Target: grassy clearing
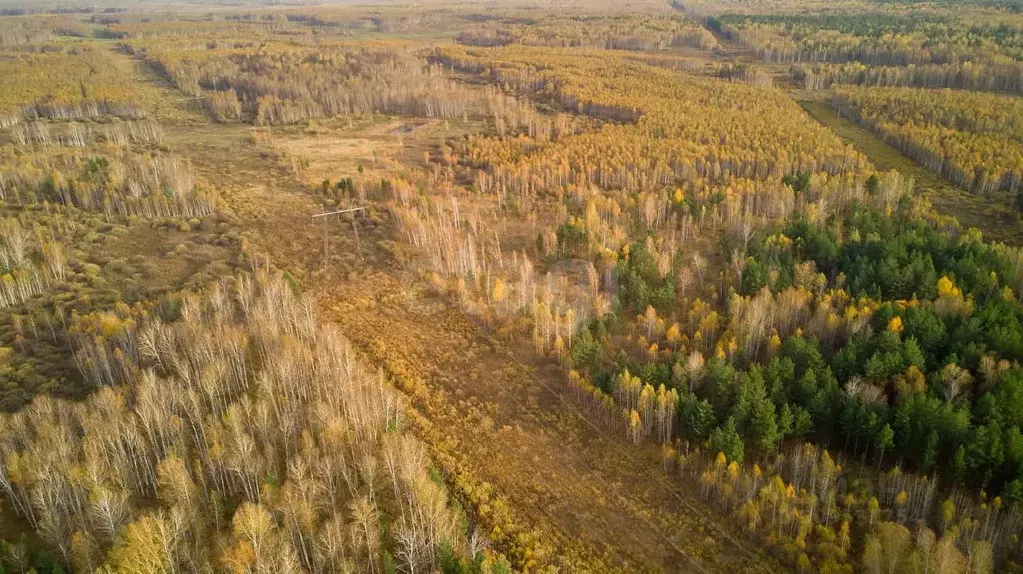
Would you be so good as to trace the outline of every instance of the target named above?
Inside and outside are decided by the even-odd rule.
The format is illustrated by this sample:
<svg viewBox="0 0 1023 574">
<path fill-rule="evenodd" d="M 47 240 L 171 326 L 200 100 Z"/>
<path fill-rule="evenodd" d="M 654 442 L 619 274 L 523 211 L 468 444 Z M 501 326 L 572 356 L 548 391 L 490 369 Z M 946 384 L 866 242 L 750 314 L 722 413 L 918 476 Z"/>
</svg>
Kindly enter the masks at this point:
<svg viewBox="0 0 1023 574">
<path fill-rule="evenodd" d="M 918 190 L 926 196 L 941 214 L 956 217 L 964 228 L 974 227 L 982 231 L 986 239 L 1003 242 L 1013 245 L 1023 245 L 1023 229 L 1016 214 L 1011 205 L 1011 197 L 1004 193 L 994 194 L 988 197 L 970 193 L 952 184 L 940 176 L 922 167 L 870 131 L 841 116 L 823 100 L 798 98 L 801 106 L 816 120 L 833 131 L 863 154 L 877 167 L 884 170 L 895 169 L 914 178 Z"/>
<path fill-rule="evenodd" d="M 298 169 L 298 178 L 308 186 L 317 187 L 325 180 L 335 184 L 339 179 L 350 177 L 364 181 L 376 181 L 383 177 L 389 177 L 404 167 L 426 167 L 425 154 L 436 157 L 447 140 L 484 131 L 486 125 L 480 121 L 447 120 L 422 118 L 414 119 L 383 115 L 374 115 L 351 120 L 314 120 L 303 126 L 291 126 L 272 128 L 272 147 L 283 153 Z"/>
</svg>

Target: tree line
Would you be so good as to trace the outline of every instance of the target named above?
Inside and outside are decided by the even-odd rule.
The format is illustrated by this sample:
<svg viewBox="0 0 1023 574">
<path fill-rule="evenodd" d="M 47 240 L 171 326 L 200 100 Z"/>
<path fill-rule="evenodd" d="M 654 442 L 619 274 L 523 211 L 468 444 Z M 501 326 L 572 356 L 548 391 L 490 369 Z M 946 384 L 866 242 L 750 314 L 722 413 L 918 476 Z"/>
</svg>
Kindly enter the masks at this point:
<svg viewBox="0 0 1023 574">
<path fill-rule="evenodd" d="M 845 86 L 836 89 L 832 105 L 878 133 L 886 140 L 929 169 L 968 189 L 984 193 L 1000 190 L 1018 191 L 1023 183 L 1023 133 L 1019 119 L 1023 110 L 1017 98 L 1012 97 L 951 90 L 921 90 L 910 88 L 868 88 Z"/>
<path fill-rule="evenodd" d="M 915 87 L 932 89 L 947 88 L 980 91 L 1005 92 L 1023 92 L 1023 83 L 1021 79 L 1021 64 L 979 64 L 968 61 L 954 64 L 903 66 L 867 66 L 857 62 L 837 64 L 821 63 L 810 64 L 806 63 L 793 64 L 789 76 L 809 90 L 822 90 L 836 84 L 853 84 L 867 86 L 894 87 Z"/>
<path fill-rule="evenodd" d="M 261 125 L 293 124 L 313 118 L 383 113 L 454 119 L 480 119 L 492 121 L 502 132 L 523 129 L 531 132 L 545 129 L 543 120 L 531 107 L 492 88 L 473 88 L 458 83 L 445 76 L 441 68 L 428 62 L 408 47 L 371 47 L 282 35 L 269 44 L 256 43 L 251 37 L 220 36 L 217 41 L 198 47 L 187 37 L 147 36 L 142 32 L 122 41 L 122 46 L 131 53 L 147 61 L 185 93 L 199 98 L 204 109 L 217 121 L 246 121 Z"/>
<path fill-rule="evenodd" d="M 846 8 L 831 14 L 722 14 L 711 18 L 707 24 L 755 51 L 761 58 L 776 62 L 859 62 L 866 65 L 901 66 L 935 64 L 955 64 L 969 61 L 980 64 L 1018 61 L 1022 54 L 1014 39 L 1014 32 L 1004 21 L 977 19 L 970 12 L 960 15 L 937 11 L 910 14 L 896 9 L 875 9 L 858 13 Z"/>
<path fill-rule="evenodd" d="M 0 63 L 0 128 L 6 128 L 21 122 L 42 118 L 61 121 L 112 116 L 128 119 L 140 119 L 145 116 L 137 89 L 133 85 L 130 78 L 119 72 L 106 49 L 85 43 L 71 47 L 58 46 L 42 51 L 19 51 L 8 53 Z"/>
<path fill-rule="evenodd" d="M 553 14 L 539 20 L 526 23 L 514 21 L 508 22 L 499 21 L 470 27 L 459 34 L 458 41 L 464 44 L 476 46 L 501 46 L 511 44 L 554 47 L 621 50 L 663 50 L 671 47 L 688 46 L 709 50 L 717 47 L 717 41 L 711 33 L 696 23 L 679 16 L 611 15 L 597 17 L 589 16 L 567 16 Z"/>
</svg>

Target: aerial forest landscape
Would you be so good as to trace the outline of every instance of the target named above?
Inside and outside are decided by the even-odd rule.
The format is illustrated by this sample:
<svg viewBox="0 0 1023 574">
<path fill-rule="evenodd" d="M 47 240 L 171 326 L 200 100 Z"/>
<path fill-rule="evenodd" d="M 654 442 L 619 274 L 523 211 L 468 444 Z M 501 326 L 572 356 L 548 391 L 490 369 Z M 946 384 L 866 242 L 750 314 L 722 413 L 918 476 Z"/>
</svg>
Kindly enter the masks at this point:
<svg viewBox="0 0 1023 574">
<path fill-rule="evenodd" d="M 982 574 L 1023 570 L 1023 0 L 0 0 L 0 574 L 103 573 L 373 574 L 654 573 Z"/>
</svg>

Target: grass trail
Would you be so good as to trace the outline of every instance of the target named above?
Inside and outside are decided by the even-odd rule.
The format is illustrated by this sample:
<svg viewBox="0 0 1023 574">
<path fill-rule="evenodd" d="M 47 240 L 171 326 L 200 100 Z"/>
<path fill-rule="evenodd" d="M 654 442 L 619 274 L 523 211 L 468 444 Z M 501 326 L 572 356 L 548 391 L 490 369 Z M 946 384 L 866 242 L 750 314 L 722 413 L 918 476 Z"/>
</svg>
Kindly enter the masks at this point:
<svg viewBox="0 0 1023 574">
<path fill-rule="evenodd" d="M 1023 229 L 1011 205 L 1012 198 L 1006 193 L 1000 193 L 987 197 L 969 192 L 952 184 L 941 176 L 921 166 L 886 142 L 873 132 L 838 114 L 826 101 L 818 99 L 805 99 L 795 96 L 798 102 L 811 117 L 830 129 L 862 153 L 878 168 L 884 170 L 895 169 L 914 178 L 917 191 L 928 197 L 936 210 L 943 215 L 956 217 L 964 228 L 974 227 L 982 231 L 985 239 L 1018 246 L 1023 245 Z"/>
</svg>

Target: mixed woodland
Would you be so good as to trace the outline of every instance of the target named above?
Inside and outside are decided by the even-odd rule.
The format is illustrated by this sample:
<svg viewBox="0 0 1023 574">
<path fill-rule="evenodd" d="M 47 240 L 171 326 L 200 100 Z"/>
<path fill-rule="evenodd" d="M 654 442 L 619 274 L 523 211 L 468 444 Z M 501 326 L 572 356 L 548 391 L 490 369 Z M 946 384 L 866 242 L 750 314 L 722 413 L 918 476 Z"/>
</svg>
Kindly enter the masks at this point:
<svg viewBox="0 0 1023 574">
<path fill-rule="evenodd" d="M 158 97 L 130 68 L 143 65 L 213 125 L 291 134 L 296 126 L 387 116 L 475 126 L 431 142 L 421 158 L 342 173 L 306 190 L 326 207 L 353 198 L 387 213 L 423 280 L 500 341 L 559 371 L 560 392 L 630 449 L 656 457 L 664 477 L 713 509 L 784 568 L 804 572 L 991 572 L 1023 569 L 1023 246 L 994 243 L 935 209 L 910 177 L 884 169 L 803 111 L 792 92 L 813 94 L 968 194 L 1023 194 L 1021 16 L 998 2 L 979 2 L 954 11 L 944 3 L 778 1 L 648 4 L 630 13 L 604 5 L 522 9 L 353 7 L 238 9 L 224 13 L 28 15 L 0 17 L 0 485 L 0 512 L 24 534 L 0 544 L 0 567 L 9 571 L 492 572 L 542 568 L 506 529 L 486 522 L 434 459 L 409 398 L 353 349 L 285 270 L 253 253 L 244 223 L 174 147 L 157 117 Z"/>
</svg>

